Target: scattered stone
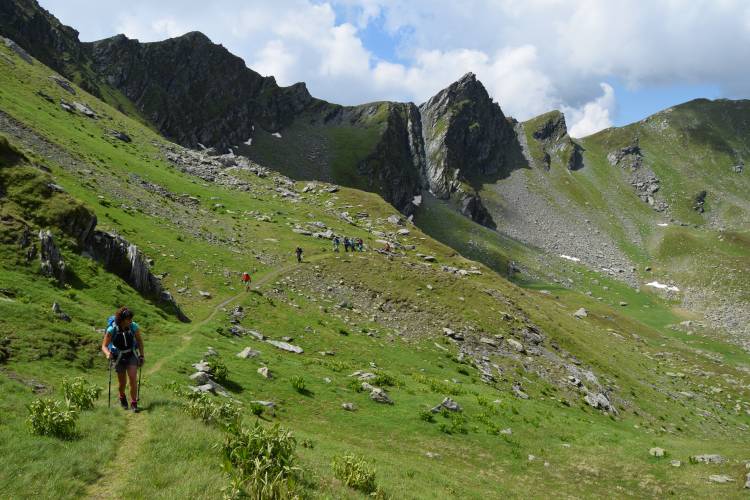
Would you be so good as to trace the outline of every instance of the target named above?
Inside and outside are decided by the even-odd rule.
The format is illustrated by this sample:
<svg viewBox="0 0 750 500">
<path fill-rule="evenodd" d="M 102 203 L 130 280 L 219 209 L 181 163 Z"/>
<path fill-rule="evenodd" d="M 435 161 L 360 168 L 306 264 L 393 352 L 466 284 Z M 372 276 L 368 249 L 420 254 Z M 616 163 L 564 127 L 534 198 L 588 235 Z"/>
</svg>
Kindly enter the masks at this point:
<svg viewBox="0 0 750 500">
<path fill-rule="evenodd" d="M 193 382 L 199 385 L 203 385 L 209 382 L 210 378 L 209 374 L 204 371 L 198 371 L 193 374 L 189 377 Z"/>
<path fill-rule="evenodd" d="M 663 448 L 658 447 L 654 447 L 649 450 L 650 455 L 655 457 L 660 458 L 665 456 L 666 452 Z"/>
<path fill-rule="evenodd" d="M 495 339 L 493 339 L 485 337 L 481 337 L 479 341 L 480 343 L 494 347 L 497 347 L 497 343 Z"/>
<path fill-rule="evenodd" d="M 620 300 L 619 305 L 623 307 L 628 306 L 628 303 L 623 301 L 621 301 Z"/>
<path fill-rule="evenodd" d="M 130 136 L 125 133 L 120 131 L 113 130 L 109 132 L 113 137 L 126 143 L 128 143 L 132 142 L 132 140 Z"/>
<path fill-rule="evenodd" d="M 699 455 L 693 456 L 689 459 L 694 463 L 705 463 L 720 464 L 726 461 L 724 457 L 720 455 L 716 454 L 703 454 Z"/>
<path fill-rule="evenodd" d="M 596 392 L 598 393 L 588 393 L 584 398 L 585 402 L 594 408 L 603 410 L 608 412 L 617 413 L 615 408 L 614 408 L 609 400 L 606 395 Z"/>
<path fill-rule="evenodd" d="M 265 336 L 259 332 L 252 330 L 247 330 L 246 333 L 251 336 L 258 340 L 262 341 L 267 340 Z"/>
<path fill-rule="evenodd" d="M 59 304 L 60 303 L 54 302 L 52 306 L 52 311 L 58 318 L 59 319 L 66 322 L 70 322 L 71 320 L 70 316 L 64 312 L 62 310 Z"/>
<path fill-rule="evenodd" d="M 750 489 L 750 473 L 749 473 L 747 474 L 746 475 L 746 481 L 744 487 L 746 489 Z"/>
<path fill-rule="evenodd" d="M 67 80 L 57 75 L 51 75 L 49 78 L 52 80 L 67 92 L 73 95 L 77 94 L 71 83 Z"/>
<path fill-rule="evenodd" d="M 289 352 L 300 354 L 304 352 L 302 348 L 291 344 L 286 342 L 279 341 L 268 339 L 267 338 L 266 342 L 282 350 Z"/>
<path fill-rule="evenodd" d="M 712 482 L 716 483 L 723 484 L 731 482 L 734 482 L 735 480 L 729 476 L 723 474 L 721 475 L 710 475 L 709 477 L 709 481 Z"/>
<path fill-rule="evenodd" d="M 454 340 L 459 341 L 463 341 L 464 337 L 461 333 L 455 332 L 452 329 L 448 328 L 443 328 L 444 334 L 446 336 Z"/>
<path fill-rule="evenodd" d="M 252 347 L 247 347 L 240 352 L 236 354 L 236 357 L 238 357 L 242 359 L 247 359 L 256 357 L 260 355 L 260 352 L 251 348 Z"/>
<path fill-rule="evenodd" d="M 681 465 L 681 461 L 679 460 L 671 460 L 670 463 L 671 466 L 676 467 L 680 467 Z"/>
<path fill-rule="evenodd" d="M 193 364 L 192 366 L 198 371 L 207 373 L 210 372 L 210 368 L 208 363 L 202 360 L 198 363 Z"/>
<path fill-rule="evenodd" d="M 261 375 L 263 377 L 267 379 L 271 379 L 272 375 L 268 367 L 264 366 L 257 369 L 257 373 Z"/>
<path fill-rule="evenodd" d="M 507 429 L 502 429 L 500 432 L 501 435 L 512 435 L 512 429 L 510 428 L 505 428 Z"/>
<path fill-rule="evenodd" d="M 575 317 L 580 319 L 588 316 L 587 311 L 585 308 L 581 308 L 575 312 L 574 315 Z"/>
<path fill-rule="evenodd" d="M 96 119 L 97 117 L 96 113 L 87 105 L 76 101 L 77 102 L 73 102 L 72 106 L 74 110 L 90 118 Z"/>
<path fill-rule="evenodd" d="M 210 292 L 206 291 L 199 291 L 199 295 L 204 298 L 207 299 L 208 299 L 212 298 L 212 294 Z"/>
<path fill-rule="evenodd" d="M 318 353 L 322 356 L 334 356 L 335 354 L 335 352 L 333 351 L 321 351 Z"/>
<path fill-rule="evenodd" d="M 370 394 L 370 398 L 378 403 L 389 404 L 391 405 L 394 404 L 388 395 L 383 389 L 379 388 L 373 388 Z"/>
<path fill-rule="evenodd" d="M 354 412 L 352 411 L 356 411 L 357 407 L 352 403 L 348 402 L 346 402 L 341 405 L 344 410 Z"/>
<path fill-rule="evenodd" d="M 401 217 L 397 215 L 392 215 L 387 218 L 388 222 L 394 225 L 403 225 L 403 222 Z"/>
<path fill-rule="evenodd" d="M 507 339 L 506 341 L 510 347 L 516 351 L 517 352 L 522 354 L 526 352 L 524 347 L 522 343 L 519 342 L 514 339 Z"/>
<path fill-rule="evenodd" d="M 423 258 L 424 261 L 429 262 L 436 262 L 436 257 L 431 255 L 425 255 Z"/>
<path fill-rule="evenodd" d="M 438 413 L 444 409 L 453 412 L 461 412 L 462 410 L 461 406 L 456 402 L 447 396 L 441 403 L 431 409 L 431 413 Z"/>
<path fill-rule="evenodd" d="M 439 454 L 428 451 L 426 453 L 425 451 L 425 456 L 432 459 L 439 458 L 440 456 Z"/>
<path fill-rule="evenodd" d="M 516 383 L 514 383 L 512 387 L 513 392 L 515 396 L 521 399 L 529 399 L 529 396 L 523 390 L 520 384 Z"/>
<path fill-rule="evenodd" d="M 206 353 L 204 353 L 204 357 L 218 356 L 219 355 L 217 351 L 212 347 L 208 347 Z"/>
</svg>

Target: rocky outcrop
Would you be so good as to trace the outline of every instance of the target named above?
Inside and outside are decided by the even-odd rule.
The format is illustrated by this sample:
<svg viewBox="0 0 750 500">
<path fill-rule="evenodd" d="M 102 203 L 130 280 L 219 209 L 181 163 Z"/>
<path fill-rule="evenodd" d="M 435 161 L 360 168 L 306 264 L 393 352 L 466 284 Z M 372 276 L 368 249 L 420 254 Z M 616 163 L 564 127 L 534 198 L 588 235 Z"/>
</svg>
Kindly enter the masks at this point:
<svg viewBox="0 0 750 500">
<path fill-rule="evenodd" d="M 140 110 L 163 134 L 181 144 L 193 147 L 201 145 L 212 146 L 223 152 L 229 147 L 246 141 L 253 135 L 254 125 L 273 133 L 291 122 L 294 117 L 308 107 L 320 102 L 312 98 L 303 83 L 284 88 L 278 86 L 273 77 L 264 77 L 246 67 L 244 61 L 197 31 L 160 42 L 141 43 L 121 35 L 95 42 L 83 44 L 95 71 L 111 86 L 118 89 L 134 103 Z"/>
<path fill-rule="evenodd" d="M 551 168 L 553 159 L 557 160 L 569 170 L 574 171 L 583 168 L 583 149 L 578 143 L 572 140 L 568 134 L 567 126 L 564 114 L 558 111 L 551 111 L 530 120 L 524 123 L 518 133 L 524 135 L 528 127 L 531 136 L 530 140 L 535 142 L 533 150 L 527 144 L 524 150 L 529 164 L 533 165 L 538 164 L 547 171 Z"/>
<path fill-rule="evenodd" d="M 509 145 L 516 141 L 512 124 L 508 121 L 497 103 L 493 102 L 486 90 L 473 73 L 469 73 L 420 106 L 425 154 L 424 176 L 430 192 L 442 199 L 459 199 L 463 213 L 486 225 L 492 225 L 491 218 L 484 207 L 478 194 L 471 185 L 485 178 L 496 176 L 507 167 Z"/>
<path fill-rule="evenodd" d="M 643 156 L 637 140 L 632 144 L 608 153 L 607 158 L 608 162 L 614 167 L 620 168 L 624 170 L 628 176 L 628 179 L 635 192 L 641 200 L 645 202 L 657 212 L 664 212 L 669 208 L 667 203 L 661 199 L 656 195 L 660 188 L 660 180 L 651 169 L 645 165 Z"/>
<path fill-rule="evenodd" d="M 369 190 L 380 193 L 383 198 L 408 216 L 417 208 L 413 203 L 414 197 L 420 194 L 422 187 L 421 173 L 424 166 L 424 152 L 419 110 L 413 103 L 384 103 L 380 106 L 387 106 L 387 116 L 385 128 L 372 153 L 358 164 L 357 171 L 367 181 Z"/>
<path fill-rule="evenodd" d="M 46 276 L 51 277 L 56 279 L 61 286 L 65 283 L 65 278 L 66 266 L 61 254 L 55 242 L 51 231 L 42 229 L 39 233 L 41 273 Z"/>
<path fill-rule="evenodd" d="M 164 289 L 159 278 L 152 274 L 146 258 L 136 245 L 130 243 L 121 236 L 95 230 L 85 245 L 85 254 L 89 256 L 102 264 L 106 270 L 118 276 L 127 282 L 135 289 L 145 296 L 153 298 L 164 304 L 183 322 L 188 322 L 189 320 L 179 307 L 170 293 Z"/>
</svg>

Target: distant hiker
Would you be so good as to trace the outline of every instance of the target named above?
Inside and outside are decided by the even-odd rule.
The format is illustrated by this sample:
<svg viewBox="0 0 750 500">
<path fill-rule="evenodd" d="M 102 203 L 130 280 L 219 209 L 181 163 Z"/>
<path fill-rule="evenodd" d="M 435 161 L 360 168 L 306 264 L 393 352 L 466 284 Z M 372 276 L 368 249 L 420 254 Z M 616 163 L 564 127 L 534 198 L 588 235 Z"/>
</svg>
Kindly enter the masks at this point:
<svg viewBox="0 0 750 500">
<path fill-rule="evenodd" d="M 363 240 L 360 238 L 358 238 L 356 242 L 357 244 L 357 250 L 361 252 L 363 251 Z"/>
<path fill-rule="evenodd" d="M 145 360 L 143 339 L 138 324 L 133 321 L 133 313 L 126 307 L 121 307 L 110 320 L 110 324 L 106 330 L 101 348 L 103 352 L 114 366 L 118 379 L 120 404 L 124 409 L 128 409 L 127 399 L 125 393 L 126 382 L 129 382 L 131 401 L 130 410 L 138 411 L 137 371 L 139 366 L 142 366 Z"/>
<path fill-rule="evenodd" d="M 334 252 L 339 252 L 340 240 L 338 236 L 335 236 L 333 239 L 333 248 Z"/>
<path fill-rule="evenodd" d="M 303 250 L 302 248 L 298 246 L 295 251 L 297 262 L 300 263 L 302 262 L 302 258 Z"/>
<path fill-rule="evenodd" d="M 389 242 L 386 242 L 383 250 L 388 253 L 392 252 L 391 251 L 391 247 Z"/>
<path fill-rule="evenodd" d="M 248 291 L 250 287 L 251 279 L 251 275 L 247 272 L 243 272 L 242 275 L 242 281 L 245 286 L 245 290 Z"/>
</svg>

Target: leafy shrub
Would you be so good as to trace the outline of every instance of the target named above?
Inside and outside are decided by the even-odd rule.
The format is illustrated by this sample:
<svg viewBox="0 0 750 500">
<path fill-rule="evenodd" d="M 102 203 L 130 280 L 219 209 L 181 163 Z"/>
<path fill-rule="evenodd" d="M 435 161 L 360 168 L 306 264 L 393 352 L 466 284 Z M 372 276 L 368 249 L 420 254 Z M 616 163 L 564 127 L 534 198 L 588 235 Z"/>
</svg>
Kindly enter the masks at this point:
<svg viewBox="0 0 750 500">
<path fill-rule="evenodd" d="M 209 371 L 212 377 L 216 382 L 221 383 L 225 382 L 228 378 L 228 370 L 223 360 L 220 356 L 211 356 L 208 361 Z"/>
<path fill-rule="evenodd" d="M 367 494 L 373 493 L 377 490 L 375 469 L 367 463 L 363 457 L 358 456 L 351 454 L 333 458 L 332 466 L 335 477 L 343 482 L 347 486 Z"/>
<path fill-rule="evenodd" d="M 184 407 L 186 412 L 193 417 L 202 420 L 205 424 L 210 425 L 214 424 L 229 429 L 238 427 L 241 420 L 242 406 L 236 400 L 228 399 L 221 401 L 214 400 L 211 396 L 205 393 L 192 393 L 187 396 L 188 400 Z"/>
<path fill-rule="evenodd" d="M 458 413 L 448 412 L 447 410 L 443 410 L 442 415 L 450 420 L 447 422 L 440 422 L 439 427 L 440 431 L 449 435 L 456 434 L 467 434 L 468 432 L 466 425 L 466 418 L 462 414 Z"/>
<path fill-rule="evenodd" d="M 250 403 L 250 412 L 254 415 L 258 417 L 262 415 L 264 412 L 265 408 L 262 404 L 253 402 L 255 403 Z"/>
<path fill-rule="evenodd" d="M 431 422 L 429 423 L 435 422 L 434 414 L 433 413 L 430 409 L 424 408 L 419 411 L 419 415 L 420 419 L 426 422 Z"/>
<path fill-rule="evenodd" d="M 43 435 L 54 436 L 65 439 L 70 439 L 76 436 L 76 424 L 78 416 L 78 412 L 73 408 L 65 406 L 59 401 L 48 399 L 39 399 L 28 405 L 29 415 L 27 422 L 31 432 L 38 435 Z"/>
<path fill-rule="evenodd" d="M 253 498 L 278 499 L 294 497 L 297 490 L 297 482 L 301 469 L 297 466 L 296 441 L 291 432 L 276 425 L 272 427 L 266 427 L 257 422 L 252 428 L 239 428 L 227 434 L 221 448 L 223 463 L 221 467 L 233 477 L 228 496 L 237 497 L 246 494 Z"/>
<path fill-rule="evenodd" d="M 102 390 L 102 388 L 89 383 L 80 376 L 71 380 L 66 378 L 62 382 L 62 387 L 65 400 L 68 406 L 82 411 L 93 409 L 94 403 L 98 398 Z"/>
<path fill-rule="evenodd" d="M 375 378 L 371 382 L 371 384 L 377 387 L 384 387 L 389 386 L 394 387 L 400 387 L 404 384 L 402 382 L 392 375 L 386 372 L 382 371 L 378 371 Z"/>
<path fill-rule="evenodd" d="M 294 376 L 290 379 L 292 387 L 299 393 L 304 395 L 307 391 L 306 386 L 306 382 L 302 376 Z"/>
</svg>

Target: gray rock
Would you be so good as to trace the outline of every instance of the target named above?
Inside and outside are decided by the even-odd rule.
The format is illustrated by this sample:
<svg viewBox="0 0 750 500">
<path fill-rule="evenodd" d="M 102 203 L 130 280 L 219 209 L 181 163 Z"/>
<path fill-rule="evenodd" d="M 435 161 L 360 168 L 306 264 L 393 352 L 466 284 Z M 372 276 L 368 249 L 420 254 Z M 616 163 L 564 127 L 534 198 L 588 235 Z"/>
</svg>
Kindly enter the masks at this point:
<svg viewBox="0 0 750 500">
<path fill-rule="evenodd" d="M 746 481 L 744 487 L 746 489 L 750 489 L 750 473 L 749 473 L 747 474 L 746 475 Z"/>
<path fill-rule="evenodd" d="M 210 292 L 206 291 L 199 291 L 200 296 L 206 299 L 208 299 L 212 298 L 212 294 Z"/>
<path fill-rule="evenodd" d="M 436 257 L 431 255 L 427 255 L 423 257 L 423 260 L 429 262 L 436 262 Z"/>
<path fill-rule="evenodd" d="M 4 37 L 0 37 L 5 45 L 18 55 L 24 61 L 29 64 L 33 64 L 33 60 L 31 56 L 19 45 L 12 40 Z"/>
<path fill-rule="evenodd" d="M 260 352 L 251 348 L 252 347 L 247 347 L 240 352 L 236 354 L 236 358 L 237 357 L 244 359 L 247 359 L 256 357 L 260 355 Z"/>
<path fill-rule="evenodd" d="M 272 375 L 268 367 L 264 366 L 257 369 L 257 373 L 261 375 L 263 377 L 267 379 L 271 379 Z"/>
<path fill-rule="evenodd" d="M 585 402 L 594 408 L 602 410 L 616 414 L 617 412 L 606 395 L 596 392 L 597 393 L 592 392 L 587 394 L 584 398 Z"/>
<path fill-rule="evenodd" d="M 681 465 L 682 464 L 680 460 L 671 460 L 670 463 L 671 466 L 676 467 L 680 467 Z"/>
<path fill-rule="evenodd" d="M 208 383 L 201 385 L 190 388 L 195 392 L 210 393 L 214 393 L 214 386 Z"/>
<path fill-rule="evenodd" d="M 517 352 L 522 354 L 526 352 L 525 348 L 524 348 L 523 344 L 522 344 L 514 339 L 506 339 L 506 341 L 511 348 Z"/>
<path fill-rule="evenodd" d="M 83 103 L 75 101 L 77 102 L 73 102 L 72 107 L 78 112 L 90 118 L 97 118 L 96 113 L 87 105 Z"/>
<path fill-rule="evenodd" d="M 723 456 L 716 454 L 703 454 L 699 455 L 691 456 L 690 460 L 694 463 L 703 463 L 720 464 L 725 462 L 727 460 Z"/>
<path fill-rule="evenodd" d="M 128 143 L 132 142 L 132 140 L 130 136 L 125 133 L 120 131 L 112 130 L 110 132 L 113 137 L 126 143 Z"/>
<path fill-rule="evenodd" d="M 218 356 L 218 352 L 212 347 L 208 347 L 206 352 L 204 353 L 204 357 L 207 357 Z"/>
<path fill-rule="evenodd" d="M 198 363 L 196 363 L 192 365 L 197 371 L 202 372 L 210 372 L 210 368 L 208 363 L 202 360 Z"/>
<path fill-rule="evenodd" d="M 464 338 L 463 334 L 456 332 L 449 328 L 443 328 L 444 334 L 446 336 L 454 340 L 458 341 L 462 341 L 465 339 Z"/>
<path fill-rule="evenodd" d="M 40 255 L 41 271 L 43 275 L 55 278 L 60 284 L 64 284 L 65 280 L 65 263 L 59 250 L 55 243 L 52 233 L 48 230 L 41 230 L 39 233 L 40 247 Z"/>
<path fill-rule="evenodd" d="M 346 402 L 341 405 L 344 410 L 354 412 L 352 411 L 356 411 L 357 407 L 353 403 L 347 402 Z"/>
<path fill-rule="evenodd" d="M 267 338 L 266 342 L 282 350 L 293 353 L 300 354 L 304 352 L 302 348 L 291 344 L 286 342 L 279 341 L 268 339 Z"/>
<path fill-rule="evenodd" d="M 580 319 L 588 316 L 587 311 L 585 308 L 581 308 L 575 312 L 574 315 L 575 317 Z"/>
<path fill-rule="evenodd" d="M 49 78 L 52 80 L 67 92 L 73 95 L 77 94 L 71 83 L 67 80 L 57 75 L 51 75 Z"/>
<path fill-rule="evenodd" d="M 514 383 L 512 387 L 513 392 L 515 396 L 521 399 L 529 399 L 529 396 L 523 390 L 520 384 L 516 383 Z"/>
<path fill-rule="evenodd" d="M 485 337 L 481 337 L 479 340 L 480 343 L 494 347 L 497 347 L 497 343 L 495 339 Z"/>
<path fill-rule="evenodd" d="M 441 403 L 431 409 L 431 413 L 438 413 L 444 409 L 453 412 L 461 412 L 462 410 L 461 406 L 456 402 L 447 396 Z"/>
<path fill-rule="evenodd" d="M 400 216 L 396 215 L 392 215 L 387 218 L 388 222 L 394 225 L 401 225 L 403 224 L 403 220 Z"/>
<path fill-rule="evenodd" d="M 710 475 L 708 479 L 711 482 L 722 484 L 723 484 L 736 481 L 733 478 L 727 475 L 721 474 L 723 475 Z"/>
<path fill-rule="evenodd" d="M 190 379 L 195 383 L 199 385 L 202 385 L 208 383 L 210 379 L 210 377 L 207 372 L 203 371 L 198 371 L 191 375 L 190 374 Z"/>
<path fill-rule="evenodd" d="M 666 452 L 663 448 L 658 447 L 654 447 L 649 450 L 650 455 L 655 457 L 660 458 L 665 456 Z"/>
<path fill-rule="evenodd" d="M 252 330 L 247 330 L 246 333 L 256 339 L 261 341 L 266 340 L 266 338 L 262 333 Z"/>
<path fill-rule="evenodd" d="M 386 404 L 390 404 L 390 405 L 394 404 L 388 395 L 383 389 L 379 388 L 373 388 L 370 393 L 370 398 L 375 401 L 379 403 Z"/>
</svg>

